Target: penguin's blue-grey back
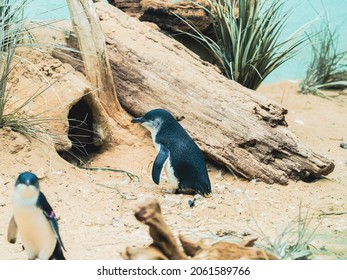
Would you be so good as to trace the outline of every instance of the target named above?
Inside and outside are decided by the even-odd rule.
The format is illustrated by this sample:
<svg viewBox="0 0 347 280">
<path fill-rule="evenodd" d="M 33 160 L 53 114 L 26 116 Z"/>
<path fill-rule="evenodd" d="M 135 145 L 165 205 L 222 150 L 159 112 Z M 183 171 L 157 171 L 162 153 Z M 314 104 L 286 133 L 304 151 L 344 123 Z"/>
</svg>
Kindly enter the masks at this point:
<svg viewBox="0 0 347 280">
<path fill-rule="evenodd" d="M 204 157 L 200 149 L 186 131 L 170 113 L 161 109 L 153 110 L 155 114 L 160 114 L 165 120 L 162 124 L 156 136 L 155 142 L 163 144 L 171 151 L 170 155 L 171 161 L 175 176 L 179 179 L 179 187 L 183 189 L 193 189 L 205 195 L 211 193 L 211 187 Z"/>
</svg>

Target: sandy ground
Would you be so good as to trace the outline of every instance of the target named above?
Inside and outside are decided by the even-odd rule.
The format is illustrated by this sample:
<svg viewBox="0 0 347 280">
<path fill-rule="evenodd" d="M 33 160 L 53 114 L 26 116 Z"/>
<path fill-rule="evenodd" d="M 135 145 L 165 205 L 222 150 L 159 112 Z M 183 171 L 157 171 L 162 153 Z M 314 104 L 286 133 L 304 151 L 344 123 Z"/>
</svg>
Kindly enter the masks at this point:
<svg viewBox="0 0 347 280">
<path fill-rule="evenodd" d="M 59 218 L 60 232 L 67 251 L 65 254 L 68 259 L 121 259 L 126 246 L 145 246 L 151 242 L 147 227 L 141 224 L 134 218 L 133 211 L 134 204 L 144 195 L 154 195 L 159 201 L 166 220 L 176 237 L 179 233 L 185 233 L 193 239 L 202 238 L 215 241 L 220 239 L 237 242 L 257 235 L 260 240 L 265 236 L 273 240 L 301 213 L 316 217 L 323 212 L 327 214 L 319 226 L 312 244 L 318 251 L 315 258 L 347 258 L 347 163 L 347 151 L 339 147 L 340 142 L 347 138 L 345 123 L 347 104 L 347 96 L 342 96 L 329 101 L 318 97 L 297 95 L 295 82 L 283 82 L 277 84 L 262 86 L 257 92 L 280 103 L 289 110 L 287 120 L 290 128 L 304 144 L 334 160 L 336 167 L 334 172 L 326 178 L 311 183 L 293 182 L 286 186 L 270 185 L 258 182 L 248 182 L 208 163 L 208 168 L 213 190 L 212 197 L 196 201 L 196 206 L 191 209 L 188 205 L 189 195 L 176 195 L 167 192 L 165 182 L 158 187 L 151 181 L 151 167 L 156 154 L 148 132 L 144 129 L 130 125 L 131 136 L 125 144 L 115 145 L 95 156 L 89 165 L 97 167 L 109 167 L 126 170 L 139 176 L 140 181 L 133 181 L 125 174 L 106 171 L 90 171 L 80 169 L 60 158 L 53 147 L 29 138 L 5 128 L 0 129 L 0 259 L 26 259 L 26 253 L 22 250 L 21 241 L 14 245 L 7 242 L 6 238 L 7 226 L 12 214 L 11 196 L 14 182 L 20 172 L 28 170 L 39 174 L 41 187 Z M 314 218 L 308 228 L 314 229 L 318 223 Z"/>
<path fill-rule="evenodd" d="M 182 233 L 193 239 L 201 238 L 211 242 L 222 240 L 236 242 L 253 237 L 258 237 L 260 241 L 266 237 L 273 241 L 280 236 L 286 227 L 296 221 L 300 211 L 303 216 L 314 217 L 309 225 L 310 230 L 317 228 L 311 248 L 317 248 L 314 258 L 347 258 L 347 150 L 339 147 L 341 141 L 347 140 L 347 132 L 345 127 L 347 104 L 347 96 L 340 96 L 331 100 L 324 99 L 314 96 L 303 96 L 296 93 L 297 82 L 287 81 L 260 87 L 258 93 L 276 101 L 288 109 L 287 121 L 290 129 L 295 133 L 303 144 L 333 160 L 336 166 L 334 172 L 327 177 L 312 183 L 298 182 L 290 182 L 288 186 L 270 185 L 255 181 L 249 182 L 235 176 L 223 169 L 208 162 L 208 169 L 213 192 L 211 197 L 198 200 L 195 207 L 190 208 L 188 202 L 192 197 L 188 195 L 176 195 L 169 192 L 164 178 L 160 186 L 155 185 L 151 178 L 151 168 L 156 155 L 149 132 L 137 125 L 129 123 L 132 116 L 128 116 L 128 135 L 119 138 L 124 140 L 109 146 L 93 157 L 89 165 L 93 167 L 107 167 L 129 171 L 138 176 L 140 180 L 132 180 L 126 174 L 108 171 L 91 171 L 78 168 L 61 158 L 51 144 L 47 141 L 41 142 L 5 128 L 0 128 L 0 259 L 27 259 L 20 240 L 15 244 L 9 244 L 6 239 L 7 227 L 12 215 L 11 195 L 14 183 L 19 173 L 27 170 L 39 175 L 41 188 L 59 218 L 60 233 L 67 250 L 65 254 L 67 259 L 122 259 L 126 246 L 147 246 L 151 241 L 147 227 L 136 221 L 133 211 L 134 205 L 144 196 L 151 195 L 157 198 L 160 203 L 164 217 L 175 235 Z M 37 68 L 48 78 L 71 70 L 68 66 L 53 62 L 35 54 Z M 80 88 L 84 87 L 65 75 L 63 80 L 54 85 L 54 95 L 63 98 L 69 94 L 65 89 Z M 13 88 L 22 86 L 21 82 L 34 77 L 27 71 L 18 72 L 12 82 Z M 320 224 L 316 218 L 321 214 L 326 214 Z M 52 103 L 48 96 L 44 106 Z"/>
</svg>

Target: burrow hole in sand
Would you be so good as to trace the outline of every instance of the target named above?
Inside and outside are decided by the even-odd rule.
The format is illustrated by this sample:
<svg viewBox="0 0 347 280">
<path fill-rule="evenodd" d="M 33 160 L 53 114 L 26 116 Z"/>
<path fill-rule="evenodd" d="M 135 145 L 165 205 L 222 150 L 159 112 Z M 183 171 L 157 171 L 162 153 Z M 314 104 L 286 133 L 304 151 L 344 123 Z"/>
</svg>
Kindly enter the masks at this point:
<svg viewBox="0 0 347 280">
<path fill-rule="evenodd" d="M 67 161 L 76 166 L 82 166 L 89 162 L 95 155 L 101 152 L 102 148 L 100 144 L 96 145 L 98 136 L 96 132 L 94 131 L 95 123 L 94 115 L 90 106 L 88 103 L 86 98 L 82 98 L 74 105 L 71 108 L 68 115 L 69 126 L 68 133 L 68 137 L 72 144 L 71 150 L 59 152 L 60 156 Z"/>
</svg>

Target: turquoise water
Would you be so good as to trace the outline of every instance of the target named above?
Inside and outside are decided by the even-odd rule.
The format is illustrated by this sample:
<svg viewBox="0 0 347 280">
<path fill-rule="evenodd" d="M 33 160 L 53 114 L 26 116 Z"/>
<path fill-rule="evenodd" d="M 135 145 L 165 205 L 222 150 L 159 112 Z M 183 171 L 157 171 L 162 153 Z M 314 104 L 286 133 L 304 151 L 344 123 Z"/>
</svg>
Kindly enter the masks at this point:
<svg viewBox="0 0 347 280">
<path fill-rule="evenodd" d="M 304 0 L 300 1 L 296 0 L 287 0 L 285 4 L 285 8 L 289 9 L 293 8 L 293 11 L 289 18 L 285 29 L 282 38 L 286 38 L 308 22 L 310 26 L 318 29 L 322 23 L 322 19 L 328 18 L 331 25 L 331 30 L 337 29 L 338 45 L 339 50 L 347 50 L 347 0 Z M 307 68 L 307 65 L 311 58 L 311 47 L 307 45 L 301 47 L 300 52 L 292 59 L 283 64 L 280 68 L 276 69 L 273 73 L 269 75 L 265 82 L 266 83 L 292 79 L 299 80 L 303 78 Z"/>
<path fill-rule="evenodd" d="M 339 36 L 338 46 L 340 50 L 347 50 L 347 0 L 285 0 L 285 10 L 292 9 L 292 13 L 289 18 L 285 29 L 282 35 L 283 40 L 299 29 L 307 23 L 311 21 L 311 26 L 319 27 L 322 21 L 320 18 L 328 15 L 332 29 L 338 28 L 338 38 Z M 309 46 L 304 46 L 294 58 L 284 64 L 273 72 L 264 82 L 269 83 L 285 80 L 299 80 L 303 78 L 310 58 L 311 50 Z M 65 0 L 33 0 L 31 3 L 27 13 L 30 18 L 43 20 L 48 19 L 69 19 L 69 13 Z"/>
<path fill-rule="evenodd" d="M 63 19 L 67 19 L 70 17 L 67 5 L 65 0 L 56 0 L 58 1 L 50 0 L 29 0 L 29 4 L 27 5 L 26 12 L 27 17 L 31 19 L 38 20 L 56 19 L 58 20 Z"/>
</svg>

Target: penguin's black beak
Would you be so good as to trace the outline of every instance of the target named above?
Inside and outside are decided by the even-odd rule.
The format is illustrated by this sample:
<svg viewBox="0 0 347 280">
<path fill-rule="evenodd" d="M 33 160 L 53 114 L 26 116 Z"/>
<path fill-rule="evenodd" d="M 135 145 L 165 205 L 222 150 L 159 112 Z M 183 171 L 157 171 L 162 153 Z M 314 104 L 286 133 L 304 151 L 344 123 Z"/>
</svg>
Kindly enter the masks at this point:
<svg viewBox="0 0 347 280">
<path fill-rule="evenodd" d="M 133 123 L 142 123 L 146 121 L 141 117 L 137 118 L 134 118 L 130 121 Z"/>
</svg>

